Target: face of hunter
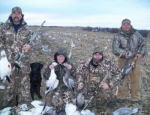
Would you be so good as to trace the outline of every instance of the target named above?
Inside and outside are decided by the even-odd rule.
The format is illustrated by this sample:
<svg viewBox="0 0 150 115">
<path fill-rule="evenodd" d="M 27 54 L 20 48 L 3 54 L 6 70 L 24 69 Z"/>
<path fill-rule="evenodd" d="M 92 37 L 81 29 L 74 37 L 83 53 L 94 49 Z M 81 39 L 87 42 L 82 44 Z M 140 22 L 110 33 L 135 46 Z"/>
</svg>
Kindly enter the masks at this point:
<svg viewBox="0 0 150 115">
<path fill-rule="evenodd" d="M 63 55 L 58 55 L 57 58 L 58 63 L 61 64 L 64 62 L 65 58 Z"/>
<path fill-rule="evenodd" d="M 102 54 L 98 53 L 94 53 L 93 58 L 97 60 L 100 60 L 102 58 Z"/>
<path fill-rule="evenodd" d="M 22 15 L 20 11 L 17 10 L 13 12 L 11 16 L 12 16 L 12 19 L 14 24 L 19 24 L 22 17 Z"/>
<path fill-rule="evenodd" d="M 131 28 L 131 24 L 126 22 L 127 23 L 123 23 L 122 26 L 122 28 L 124 32 L 129 32 Z"/>
</svg>

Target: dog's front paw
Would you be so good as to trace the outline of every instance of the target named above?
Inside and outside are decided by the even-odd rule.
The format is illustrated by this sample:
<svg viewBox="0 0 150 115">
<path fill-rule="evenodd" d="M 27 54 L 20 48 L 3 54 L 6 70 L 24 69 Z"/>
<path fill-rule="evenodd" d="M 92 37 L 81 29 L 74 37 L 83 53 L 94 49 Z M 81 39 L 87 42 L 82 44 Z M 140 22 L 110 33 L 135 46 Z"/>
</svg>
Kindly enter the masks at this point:
<svg viewBox="0 0 150 115">
<path fill-rule="evenodd" d="M 42 99 L 42 96 L 41 95 L 37 96 L 40 98 L 38 99 Z"/>
</svg>

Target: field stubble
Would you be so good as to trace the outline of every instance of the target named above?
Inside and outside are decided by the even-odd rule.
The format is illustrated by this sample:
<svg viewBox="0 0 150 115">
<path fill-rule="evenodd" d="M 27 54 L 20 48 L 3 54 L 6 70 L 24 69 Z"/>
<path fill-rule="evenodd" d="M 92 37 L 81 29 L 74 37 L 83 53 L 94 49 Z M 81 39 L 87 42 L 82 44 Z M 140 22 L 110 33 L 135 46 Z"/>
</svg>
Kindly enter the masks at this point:
<svg viewBox="0 0 150 115">
<path fill-rule="evenodd" d="M 33 42 L 33 46 L 30 52 L 30 62 L 40 62 L 45 65 L 44 66 L 41 73 L 43 73 L 48 64 L 53 61 L 53 56 L 56 51 L 58 47 L 65 47 L 67 50 L 69 55 L 70 50 L 72 50 L 72 55 L 70 59 L 70 60 L 74 65 L 76 68 L 80 61 L 88 58 L 92 56 L 93 49 L 98 46 L 101 47 L 104 52 L 104 55 L 117 62 L 118 57 L 117 57 L 111 53 L 111 45 L 113 38 L 114 34 L 101 32 L 94 32 L 84 31 L 80 29 L 64 28 L 58 28 L 42 27 L 38 34 L 36 38 Z M 137 107 L 140 108 L 139 114 L 138 112 L 137 115 L 149 115 L 150 113 L 150 108 L 149 110 L 150 104 L 150 77 L 149 79 L 150 73 L 150 55 L 149 57 L 147 53 L 143 59 L 141 64 L 142 66 L 142 77 L 143 75 L 142 82 L 142 86 L 141 90 L 142 98 L 144 105 L 143 107 L 133 104 L 127 101 L 128 102 L 122 103 L 117 103 L 117 106 L 113 109 L 104 108 L 103 105 L 99 105 L 99 110 L 94 109 L 96 114 L 97 115 L 105 115 L 109 114 L 119 108 L 124 107 L 128 107 L 133 108 Z M 43 100 L 40 101 L 44 101 L 45 97 L 44 97 L 43 93 L 46 89 L 45 88 L 45 81 L 43 78 L 41 90 L 41 94 L 43 95 Z M 148 45 L 148 51 L 149 53 L 150 51 L 150 41 L 149 38 L 147 43 Z M 30 27 L 28 28 L 34 31 L 38 28 L 36 27 Z M 130 98 L 130 95 L 128 95 L 128 98 Z M 45 51 L 42 50 L 44 47 Z"/>
</svg>

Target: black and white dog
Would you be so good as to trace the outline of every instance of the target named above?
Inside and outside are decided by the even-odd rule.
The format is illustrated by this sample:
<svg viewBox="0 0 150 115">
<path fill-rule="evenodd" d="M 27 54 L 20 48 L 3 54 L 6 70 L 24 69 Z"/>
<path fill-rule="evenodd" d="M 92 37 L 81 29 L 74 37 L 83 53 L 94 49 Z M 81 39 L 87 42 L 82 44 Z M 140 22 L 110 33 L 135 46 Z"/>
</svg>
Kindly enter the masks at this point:
<svg viewBox="0 0 150 115">
<path fill-rule="evenodd" d="M 41 71 L 42 67 L 43 69 L 43 64 L 36 62 L 30 64 L 31 71 L 29 77 L 30 75 L 30 91 L 32 99 L 33 101 L 34 99 L 34 93 L 36 93 L 37 94 L 39 99 L 42 99 L 42 96 L 40 94 L 41 80 L 42 82 Z"/>
</svg>

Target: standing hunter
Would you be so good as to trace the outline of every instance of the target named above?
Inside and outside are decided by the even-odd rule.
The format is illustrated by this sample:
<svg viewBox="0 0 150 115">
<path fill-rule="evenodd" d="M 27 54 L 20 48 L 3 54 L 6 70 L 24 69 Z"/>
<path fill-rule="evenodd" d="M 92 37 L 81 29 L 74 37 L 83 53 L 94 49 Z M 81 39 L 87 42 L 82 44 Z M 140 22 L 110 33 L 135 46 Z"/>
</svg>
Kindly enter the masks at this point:
<svg viewBox="0 0 150 115">
<path fill-rule="evenodd" d="M 142 35 L 132 27 L 131 22 L 129 19 L 124 19 L 122 22 L 121 29 L 120 27 L 120 32 L 114 36 L 113 42 L 112 45 L 112 51 L 114 55 L 120 56 L 120 58 L 118 64 L 120 68 L 123 67 L 124 63 L 125 63 L 126 59 L 130 59 L 130 61 L 135 58 L 137 59 L 134 69 L 132 70 L 130 74 L 130 78 L 131 82 L 130 81 L 131 89 L 131 101 L 136 103 L 140 105 L 142 105 L 140 91 L 142 79 L 141 78 L 141 70 L 140 61 L 144 55 L 146 51 L 146 47 L 145 43 L 146 39 L 142 37 Z M 123 80 L 123 84 L 119 86 L 119 88 L 117 96 L 118 99 L 116 100 L 119 102 L 121 102 L 126 99 L 128 89 L 127 85 L 129 78 L 129 76 Z"/>
<path fill-rule="evenodd" d="M 26 45 L 27 40 L 31 37 L 31 33 L 27 28 L 27 24 L 24 20 L 24 16 L 20 7 L 15 7 L 11 9 L 13 10 L 12 11 L 8 19 L 1 29 L 0 30 L 0 51 L 5 50 L 9 62 L 13 65 L 16 59 L 23 49 L 26 55 L 28 55 L 27 51 L 28 52 L 30 50 L 31 46 L 27 44 Z M 29 88 L 30 88 L 29 83 L 27 78 L 29 70 L 28 69 L 29 60 L 26 58 L 28 58 L 27 56 L 23 58 L 21 65 L 21 68 L 18 72 L 18 69 L 16 67 L 10 79 L 12 79 L 10 85 L 7 81 L 5 84 L 5 88 L 3 101 L 2 106 L 5 107 L 10 105 L 10 100 L 11 102 L 13 98 L 16 98 L 16 101 L 19 102 L 27 103 L 30 102 L 30 92 Z M 22 96 L 22 98 L 18 98 L 21 96 Z M 26 82 L 23 81 L 26 79 Z M 22 95 L 19 94 L 21 93 Z"/>
<path fill-rule="evenodd" d="M 94 99 L 88 104 L 94 107 L 95 106 L 99 107 L 100 105 L 112 108 L 115 106 L 113 102 L 113 101 L 115 98 L 115 96 L 112 91 L 119 83 L 121 83 L 122 76 L 121 75 L 120 70 L 116 64 L 112 61 L 104 56 L 103 53 L 103 52 L 100 47 L 96 47 L 93 52 L 92 56 L 93 57 L 86 60 L 80 62 L 80 64 L 77 69 L 77 73 L 78 84 L 78 88 L 77 92 L 83 92 L 86 98 L 90 99 L 98 87 L 100 86 L 101 88 L 100 90 Z M 101 87 L 100 85 L 101 83 Z"/>
</svg>

